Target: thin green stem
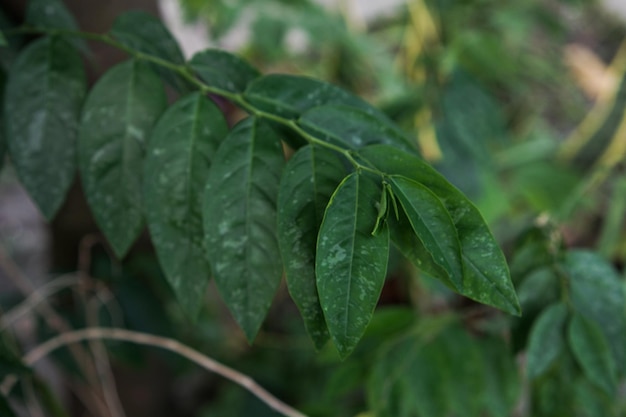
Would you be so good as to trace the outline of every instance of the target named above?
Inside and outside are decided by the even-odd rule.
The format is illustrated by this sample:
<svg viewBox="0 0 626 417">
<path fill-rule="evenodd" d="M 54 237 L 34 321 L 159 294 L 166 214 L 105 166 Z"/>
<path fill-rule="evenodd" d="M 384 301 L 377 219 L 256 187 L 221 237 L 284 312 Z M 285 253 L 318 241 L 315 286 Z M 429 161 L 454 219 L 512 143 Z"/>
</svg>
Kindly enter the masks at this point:
<svg viewBox="0 0 626 417">
<path fill-rule="evenodd" d="M 154 64 L 160 67 L 171 70 L 203 92 L 217 95 L 229 100 L 234 104 L 254 116 L 275 122 L 290 128 L 310 144 L 323 147 L 340 153 L 358 170 L 368 171 L 380 176 L 384 175 L 381 171 L 362 164 L 354 158 L 352 151 L 321 139 L 304 130 L 295 120 L 282 117 L 278 115 L 263 111 L 246 101 L 243 95 L 208 85 L 196 77 L 188 66 L 176 64 L 166 60 L 134 49 L 118 41 L 108 34 L 101 34 L 63 29 L 42 28 L 25 26 L 23 27 L 2 32 L 8 36 L 24 34 L 44 34 L 52 36 L 63 36 L 78 37 L 103 43 L 123 51 L 133 58 Z"/>
</svg>

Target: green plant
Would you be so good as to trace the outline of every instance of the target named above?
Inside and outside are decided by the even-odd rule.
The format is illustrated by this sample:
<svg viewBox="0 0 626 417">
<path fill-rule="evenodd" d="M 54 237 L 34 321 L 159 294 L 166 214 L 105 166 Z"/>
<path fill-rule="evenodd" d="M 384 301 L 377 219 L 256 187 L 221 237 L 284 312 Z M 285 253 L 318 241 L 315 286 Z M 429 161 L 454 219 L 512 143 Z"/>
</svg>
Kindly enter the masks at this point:
<svg viewBox="0 0 626 417">
<path fill-rule="evenodd" d="M 295 75 L 263 74 L 244 60 L 223 50 L 208 49 L 185 61 L 175 41 L 158 19 L 139 11 L 119 15 L 108 34 L 81 33 L 60 0 L 30 0 L 26 26 L 0 26 L 0 42 L 4 43 L 0 84 L 5 89 L 1 119 L 0 160 L 5 147 L 19 179 L 46 218 L 54 219 L 78 171 L 89 206 L 114 255 L 123 260 L 146 224 L 164 276 L 186 317 L 176 319 L 190 328 L 203 329 L 204 297 L 210 276 L 249 344 L 258 336 L 283 276 L 319 357 L 336 370 L 322 399 L 298 393 L 311 415 L 356 414 L 366 406 L 343 400 L 356 388 L 366 393 L 367 410 L 377 416 L 509 416 L 520 395 L 520 380 L 513 356 L 526 349 L 534 415 L 623 415 L 623 405 L 613 398 L 626 370 L 622 351 L 625 329 L 623 283 L 612 266 L 594 254 L 564 249 L 557 230 L 541 222 L 518 237 L 510 272 L 503 253 L 475 205 L 420 156 L 416 140 L 406 134 L 381 111 L 351 93 L 323 81 Z M 51 326 L 59 335 L 24 356 L 0 343 L 0 365 L 5 374 L 34 378 L 29 365 L 59 347 L 86 340 L 112 339 L 168 348 L 247 387 L 277 411 L 298 417 L 301 413 L 278 403 L 240 374 L 224 368 L 173 339 L 182 339 L 175 331 L 170 339 L 101 327 L 85 304 L 87 329 L 73 331 Z M 460 72 L 452 79 L 470 93 L 445 95 L 450 108 L 467 98 L 482 112 L 460 112 L 440 125 L 467 139 L 464 145 L 473 150 L 479 133 L 470 130 L 468 119 L 485 116 L 486 123 L 505 129 L 491 100 Z M 414 306 L 375 309 L 387 278 L 390 259 L 400 254 L 416 268 L 408 290 Z M 106 72 L 89 90 L 80 53 L 87 51 L 84 39 L 102 42 L 126 52 L 129 58 Z M 441 313 L 423 297 L 440 297 L 452 304 L 454 292 L 512 315 L 526 314 L 520 319 L 509 319 L 472 305 Z M 231 128 L 211 97 L 217 96 L 240 108 L 248 116 Z M 148 315 L 165 315 L 165 308 L 152 300 Z M 87 366 L 80 370 L 91 381 L 102 371 Z M 27 34 L 40 36 L 22 47 L 14 40 Z M 16 380 L 7 377 L 0 388 L 7 396 Z M 0 396 L 0 411 L 11 416 L 10 404 Z M 133 267 L 128 261 L 115 279 L 126 276 Z M 130 297 L 134 303 L 149 290 L 140 288 Z M 102 345 L 87 345 L 97 359 Z M 575 381 L 568 390 L 561 385 L 567 380 Z M 560 395 L 576 399 L 562 402 Z"/>
</svg>

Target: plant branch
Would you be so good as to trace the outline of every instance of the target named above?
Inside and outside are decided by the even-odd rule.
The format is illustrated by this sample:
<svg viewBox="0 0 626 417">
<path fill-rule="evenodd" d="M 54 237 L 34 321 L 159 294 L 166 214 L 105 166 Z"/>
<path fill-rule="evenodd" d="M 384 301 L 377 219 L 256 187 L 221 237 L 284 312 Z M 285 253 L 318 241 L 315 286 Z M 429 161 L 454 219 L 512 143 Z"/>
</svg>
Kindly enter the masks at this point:
<svg viewBox="0 0 626 417">
<path fill-rule="evenodd" d="M 46 284 L 31 293 L 25 300 L 15 307 L 8 311 L 0 317 L 0 332 L 1 332 L 10 327 L 23 316 L 36 309 L 39 304 L 45 301 L 49 297 L 66 288 L 78 285 L 80 280 L 74 275 L 68 275 L 66 276 L 61 276 Z"/>
<path fill-rule="evenodd" d="M 37 290 L 20 269 L 7 254 L 3 246 L 0 243 L 0 269 L 4 270 L 6 275 L 21 292 L 30 299 L 31 296 L 37 297 Z M 69 348 L 74 359 L 84 375 L 95 395 L 98 390 L 99 382 L 97 371 L 90 355 L 81 345 L 71 345 Z M 72 327 L 56 312 L 48 302 L 46 298 L 38 297 L 36 302 L 33 307 L 45 321 L 50 328 L 61 334 L 72 331 Z M 9 376 L 4 380 L 13 378 L 13 384 L 16 380 L 13 376 Z M 108 416 L 106 413 L 103 417 Z"/>
<path fill-rule="evenodd" d="M 67 332 L 53 338 L 36 347 L 23 357 L 25 365 L 32 365 L 58 348 L 87 340 L 114 340 L 155 347 L 170 351 L 186 358 L 207 370 L 218 374 L 241 386 L 256 396 L 274 410 L 288 417 L 306 417 L 306 415 L 279 400 L 258 384 L 250 377 L 240 372 L 228 367 L 213 359 L 173 339 L 117 328 L 88 328 Z M 0 386 L 1 394 L 8 395 L 16 381 L 6 377 Z"/>
<path fill-rule="evenodd" d="M 138 60 L 142 60 L 173 71 L 183 78 L 199 88 L 201 92 L 215 94 L 231 101 L 242 109 L 258 117 L 268 119 L 288 127 L 292 129 L 309 143 L 327 148 L 340 153 L 357 169 L 369 171 L 382 176 L 381 171 L 363 165 L 354 159 L 350 150 L 325 141 L 302 129 L 296 121 L 263 111 L 258 109 L 246 101 L 243 95 L 232 92 L 208 85 L 197 78 L 188 66 L 176 64 L 161 58 L 135 50 L 119 42 L 108 34 L 101 34 L 71 30 L 61 29 L 41 28 L 24 26 L 20 28 L 5 31 L 4 34 L 9 36 L 15 34 L 41 34 L 78 37 L 103 43 L 121 50 Z"/>
</svg>

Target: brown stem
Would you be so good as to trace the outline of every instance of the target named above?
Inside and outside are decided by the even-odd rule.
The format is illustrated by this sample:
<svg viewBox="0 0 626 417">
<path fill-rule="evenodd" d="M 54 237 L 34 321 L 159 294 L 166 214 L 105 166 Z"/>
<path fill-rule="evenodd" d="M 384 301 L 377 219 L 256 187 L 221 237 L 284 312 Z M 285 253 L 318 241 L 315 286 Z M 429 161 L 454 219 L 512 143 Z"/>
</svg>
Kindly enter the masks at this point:
<svg viewBox="0 0 626 417">
<path fill-rule="evenodd" d="M 86 328 L 65 333 L 50 339 L 32 350 L 23 357 L 24 364 L 31 365 L 58 348 L 87 340 L 98 340 L 102 339 L 122 341 L 164 349 L 178 354 L 192 361 L 205 369 L 218 374 L 230 380 L 243 387 L 256 396 L 274 410 L 288 417 L 307 417 L 304 414 L 279 400 L 258 384 L 250 377 L 224 365 L 209 357 L 173 339 L 117 328 Z M 8 395 L 15 382 L 7 377 L 0 386 L 0 390 L 4 395 Z"/>
</svg>

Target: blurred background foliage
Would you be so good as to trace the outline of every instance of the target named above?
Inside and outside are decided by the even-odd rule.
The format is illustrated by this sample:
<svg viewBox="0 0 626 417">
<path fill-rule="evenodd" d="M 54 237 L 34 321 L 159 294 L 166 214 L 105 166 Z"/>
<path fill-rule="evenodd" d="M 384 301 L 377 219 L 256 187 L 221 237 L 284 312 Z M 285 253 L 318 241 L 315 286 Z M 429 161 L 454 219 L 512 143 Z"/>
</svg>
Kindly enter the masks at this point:
<svg viewBox="0 0 626 417">
<path fill-rule="evenodd" d="M 515 319 L 460 298 L 404 261 L 398 253 L 392 253 L 389 277 L 372 323 L 354 354 L 342 363 L 331 347 L 315 352 L 285 288 L 281 289 L 255 345 L 249 346 L 212 288 L 198 323 L 191 323 L 183 316 L 150 251 L 136 250 L 120 264 L 99 243 L 88 249 L 88 274 L 110 291 L 109 301 L 103 302 L 98 322 L 173 337 L 248 374 L 274 394 L 312 416 L 408 417 L 413 416 L 626 416 L 626 304 L 624 294 L 626 183 L 623 161 L 626 150 L 626 50 L 620 50 L 626 31 L 624 24 L 592 0 L 411 0 L 367 22 L 350 14 L 347 6 L 335 12 L 308 0 L 180 0 L 187 20 L 205 22 L 215 44 L 242 26 L 249 33 L 238 52 L 265 72 L 299 73 L 329 80 L 374 102 L 416 139 L 423 156 L 476 203 L 506 251 L 525 315 Z M 269 416 L 276 415 L 240 387 L 199 370 L 179 358 L 118 343 L 107 343 L 119 374 L 156 367 L 161 383 L 138 401 L 135 389 L 119 389 L 122 400 L 136 416 Z M 73 290 L 62 290 L 56 297 L 58 310 L 78 326 L 85 313 Z M 21 300 L 14 297 L 0 299 L 4 311 Z M 57 358 L 74 370 L 68 354 Z M 43 321 L 39 324 L 43 336 L 51 332 Z M 62 415 L 49 406 L 50 415 Z"/>
</svg>

